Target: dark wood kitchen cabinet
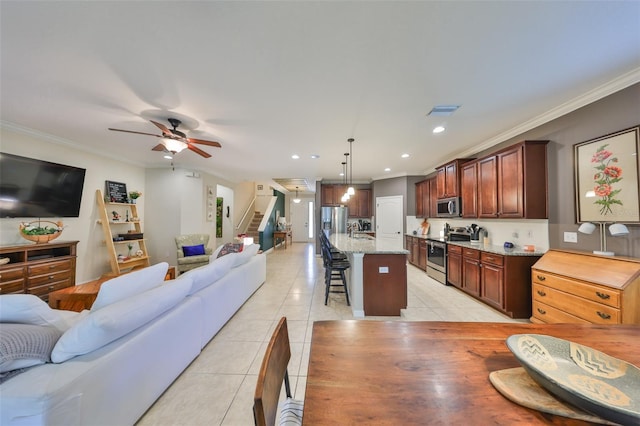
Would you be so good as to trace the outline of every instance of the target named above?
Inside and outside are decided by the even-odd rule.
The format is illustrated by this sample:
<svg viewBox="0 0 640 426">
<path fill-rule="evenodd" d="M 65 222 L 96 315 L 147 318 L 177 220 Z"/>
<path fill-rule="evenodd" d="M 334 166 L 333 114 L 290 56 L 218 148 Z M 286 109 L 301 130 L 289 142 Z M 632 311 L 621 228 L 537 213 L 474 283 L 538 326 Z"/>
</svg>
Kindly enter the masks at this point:
<svg viewBox="0 0 640 426">
<path fill-rule="evenodd" d="M 504 297 L 503 293 L 504 287 L 504 270 L 503 266 L 504 260 L 504 256 L 497 255 L 483 252 L 481 255 L 481 281 L 482 283 L 480 296 L 483 301 L 499 309 L 504 309 Z"/>
<path fill-rule="evenodd" d="M 415 201 L 416 205 L 416 217 L 421 218 L 427 218 L 432 216 L 435 216 L 435 212 L 431 213 L 430 203 L 431 199 L 430 180 L 423 180 L 415 184 L 416 191 L 416 197 Z"/>
<path fill-rule="evenodd" d="M 429 179 L 429 189 L 430 193 L 429 195 L 430 217 L 437 218 L 437 204 L 438 200 L 437 193 L 437 177 L 433 177 Z"/>
<path fill-rule="evenodd" d="M 463 283 L 462 288 L 468 293 L 476 297 L 480 295 L 481 280 L 480 265 L 480 251 L 473 249 L 463 248 L 462 261 L 462 281 Z"/>
<path fill-rule="evenodd" d="M 460 178 L 461 166 L 472 159 L 456 159 L 444 165 L 437 167 L 437 198 L 440 199 L 460 196 Z"/>
<path fill-rule="evenodd" d="M 427 265 L 427 240 L 423 238 L 417 238 L 418 242 L 418 267 L 423 270 L 426 271 Z"/>
<path fill-rule="evenodd" d="M 476 194 L 478 182 L 477 169 L 477 162 L 470 162 L 462 166 L 461 175 L 461 198 L 462 205 L 461 216 L 465 218 L 474 218 L 478 217 L 477 202 L 477 194 Z"/>
<path fill-rule="evenodd" d="M 355 188 L 355 193 L 345 204 L 348 208 L 348 214 L 350 218 L 371 218 L 371 189 Z"/>
<path fill-rule="evenodd" d="M 448 244 L 447 247 L 447 282 L 455 287 L 462 288 L 463 283 L 462 280 L 462 247 Z"/>
<path fill-rule="evenodd" d="M 341 199 L 347 188 L 343 185 L 321 185 L 321 202 L 322 206 L 339 206 L 344 204 Z"/>
<path fill-rule="evenodd" d="M 476 161 L 476 180 L 474 184 L 472 164 L 462 166 L 461 184 L 462 212 L 462 217 L 544 219 L 548 218 L 548 187 L 546 146 L 549 141 L 523 141 Z M 476 211 L 475 217 L 473 213 L 474 207 Z"/>
</svg>

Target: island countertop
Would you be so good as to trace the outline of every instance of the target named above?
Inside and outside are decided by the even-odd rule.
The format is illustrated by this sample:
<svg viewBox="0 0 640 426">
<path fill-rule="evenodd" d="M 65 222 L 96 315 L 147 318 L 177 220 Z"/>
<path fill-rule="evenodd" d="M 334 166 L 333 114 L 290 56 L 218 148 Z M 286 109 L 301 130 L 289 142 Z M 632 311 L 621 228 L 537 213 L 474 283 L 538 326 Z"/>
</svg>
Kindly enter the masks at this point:
<svg viewBox="0 0 640 426">
<path fill-rule="evenodd" d="M 332 245 L 339 250 L 345 253 L 383 254 L 407 254 L 410 252 L 397 244 L 388 241 L 384 239 L 375 238 L 361 233 L 356 235 L 356 237 L 349 237 L 349 235 L 345 233 L 334 233 L 329 236 L 329 240 Z"/>
</svg>

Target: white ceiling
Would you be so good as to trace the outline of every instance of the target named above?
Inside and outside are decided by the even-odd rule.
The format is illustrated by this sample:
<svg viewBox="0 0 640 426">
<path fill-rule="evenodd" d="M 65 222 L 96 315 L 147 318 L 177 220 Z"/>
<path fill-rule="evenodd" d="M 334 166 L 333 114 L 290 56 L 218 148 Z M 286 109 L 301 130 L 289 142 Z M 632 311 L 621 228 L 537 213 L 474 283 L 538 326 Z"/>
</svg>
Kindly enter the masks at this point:
<svg viewBox="0 0 640 426">
<path fill-rule="evenodd" d="M 429 174 L 438 163 L 485 148 L 640 80 L 640 1 L 502 1 L 356 2 L 72 1 L 0 1 L 0 106 L 2 125 L 44 134 L 99 154 L 121 158 L 149 167 L 169 167 L 161 153 L 150 151 L 159 141 L 152 137 L 107 131 L 111 127 L 158 134 L 149 119 L 183 118 L 188 136 L 218 140 L 223 148 L 202 147 L 214 156 L 206 160 L 186 150 L 174 158 L 176 166 L 201 170 L 235 182 L 281 178 L 338 180 L 349 137 L 353 137 L 353 182 L 359 182 L 391 176 Z M 440 104 L 458 104 L 462 107 L 451 117 L 426 117 L 432 106 Z M 439 135 L 432 134 L 433 126 L 444 123 L 448 131 Z"/>
</svg>

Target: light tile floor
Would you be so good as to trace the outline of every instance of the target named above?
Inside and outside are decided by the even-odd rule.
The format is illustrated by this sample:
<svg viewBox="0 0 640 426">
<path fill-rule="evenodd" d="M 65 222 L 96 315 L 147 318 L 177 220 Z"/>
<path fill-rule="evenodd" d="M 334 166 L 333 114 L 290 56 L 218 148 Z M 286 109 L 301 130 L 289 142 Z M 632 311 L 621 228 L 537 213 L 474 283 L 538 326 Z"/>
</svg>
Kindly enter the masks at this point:
<svg viewBox="0 0 640 426">
<path fill-rule="evenodd" d="M 324 305 L 324 278 L 321 258 L 316 257 L 313 244 L 295 243 L 284 249 L 278 248 L 267 255 L 267 280 L 209 343 L 194 361 L 138 422 L 139 426 L 156 425 L 219 425 L 248 426 L 253 425 L 252 404 L 257 376 L 268 341 L 280 317 L 287 316 L 292 354 L 289 369 L 292 390 L 295 398 L 304 399 L 312 326 L 315 320 L 353 319 L 350 307 L 346 306 L 344 294 L 331 294 L 328 305 Z M 404 320 L 513 322 L 514 321 L 452 287 L 440 284 L 415 267 L 408 265 L 408 306 L 401 317 L 367 317 L 366 320 Z"/>
</svg>

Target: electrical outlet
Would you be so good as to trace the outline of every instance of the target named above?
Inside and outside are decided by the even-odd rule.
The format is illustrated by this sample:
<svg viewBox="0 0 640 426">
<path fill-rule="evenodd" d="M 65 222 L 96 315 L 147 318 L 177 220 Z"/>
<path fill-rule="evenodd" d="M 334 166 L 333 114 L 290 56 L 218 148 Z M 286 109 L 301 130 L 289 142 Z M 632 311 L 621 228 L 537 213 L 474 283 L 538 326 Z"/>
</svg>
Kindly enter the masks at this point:
<svg viewBox="0 0 640 426">
<path fill-rule="evenodd" d="M 578 243 L 577 242 L 577 233 L 575 232 L 564 232 L 564 242 Z"/>
</svg>

